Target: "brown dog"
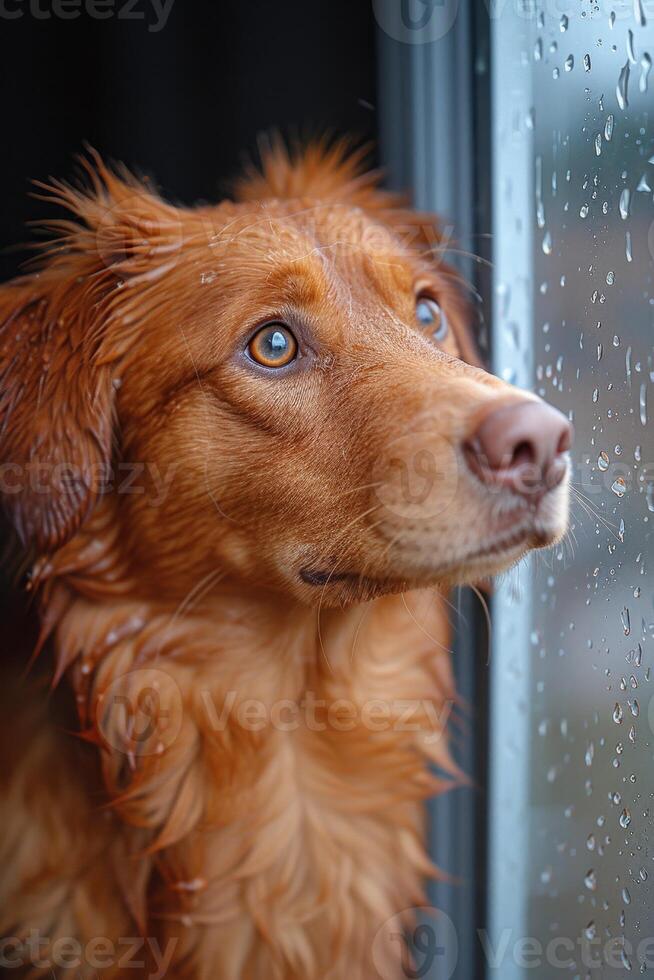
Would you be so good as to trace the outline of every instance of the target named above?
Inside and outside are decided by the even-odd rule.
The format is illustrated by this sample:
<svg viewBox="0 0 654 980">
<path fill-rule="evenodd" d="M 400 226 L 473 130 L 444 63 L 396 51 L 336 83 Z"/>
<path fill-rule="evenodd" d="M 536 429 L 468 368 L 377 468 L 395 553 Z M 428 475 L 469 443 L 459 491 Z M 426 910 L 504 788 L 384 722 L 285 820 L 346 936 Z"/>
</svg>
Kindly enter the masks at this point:
<svg viewBox="0 0 654 980">
<path fill-rule="evenodd" d="M 568 422 L 556 411 L 474 366 L 466 303 L 458 280 L 426 238 L 425 217 L 404 210 L 342 147 L 314 147 L 294 158 L 275 145 L 262 166 L 236 185 L 235 201 L 190 210 L 169 206 L 145 185 L 94 162 L 86 191 L 55 182 L 46 193 L 72 212 L 45 253 L 41 269 L 0 289 L 2 484 L 7 512 L 30 559 L 29 587 L 39 601 L 41 658 L 5 700 L 0 901 L 4 956 L 16 975 L 151 976 L 219 980 L 403 977 L 402 949 L 383 928 L 423 902 L 422 881 L 434 871 L 423 849 L 423 801 L 458 777 L 442 733 L 453 698 L 443 590 L 505 570 L 531 548 L 552 545 L 566 529 Z M 51 662 L 52 696 L 40 694 L 39 677 Z"/>
</svg>

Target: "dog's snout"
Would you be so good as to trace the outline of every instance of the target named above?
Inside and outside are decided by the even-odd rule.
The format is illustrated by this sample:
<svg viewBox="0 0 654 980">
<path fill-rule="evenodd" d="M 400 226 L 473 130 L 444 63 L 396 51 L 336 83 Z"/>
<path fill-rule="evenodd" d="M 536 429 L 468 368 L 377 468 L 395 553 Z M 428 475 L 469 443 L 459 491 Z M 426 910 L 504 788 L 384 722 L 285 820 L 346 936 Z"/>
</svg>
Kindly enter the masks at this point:
<svg viewBox="0 0 654 980">
<path fill-rule="evenodd" d="M 564 454 L 570 448 L 572 440 L 572 426 L 562 413 L 542 401 L 520 401 L 492 409 L 485 414 L 464 446 L 468 464 L 477 477 L 490 486 L 505 487 L 536 503 L 546 492 L 559 484 L 565 476 L 567 465 Z"/>
</svg>

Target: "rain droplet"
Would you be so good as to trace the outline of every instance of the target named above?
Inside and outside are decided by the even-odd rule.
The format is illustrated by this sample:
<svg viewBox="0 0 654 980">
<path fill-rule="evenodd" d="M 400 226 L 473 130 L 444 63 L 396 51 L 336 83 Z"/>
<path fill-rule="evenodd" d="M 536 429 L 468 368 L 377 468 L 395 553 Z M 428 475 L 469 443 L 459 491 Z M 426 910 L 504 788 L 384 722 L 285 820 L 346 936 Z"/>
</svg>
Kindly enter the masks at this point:
<svg viewBox="0 0 654 980">
<path fill-rule="evenodd" d="M 581 206 L 579 214 L 580 214 L 580 217 L 585 219 L 588 215 L 589 211 L 589 204 L 585 204 Z"/>
<path fill-rule="evenodd" d="M 630 620 L 630 613 L 628 607 L 625 606 L 621 612 L 621 619 L 623 630 L 625 636 L 629 636 L 631 631 Z"/>
<path fill-rule="evenodd" d="M 647 92 L 648 86 L 648 79 L 652 64 L 652 60 L 648 53 L 644 53 L 640 60 L 641 72 L 639 80 L 639 91 L 643 93 Z"/>
<path fill-rule="evenodd" d="M 618 477 L 614 482 L 611 487 L 612 492 L 619 497 L 623 497 L 626 491 L 626 486 L 624 478 Z"/>
<path fill-rule="evenodd" d="M 622 705 L 616 701 L 612 716 L 613 720 L 616 724 L 622 724 L 623 718 L 623 712 Z"/>
<path fill-rule="evenodd" d="M 570 53 L 565 60 L 564 65 L 565 71 L 568 72 L 572 71 L 574 67 L 574 56 Z"/>
<path fill-rule="evenodd" d="M 626 808 L 624 808 L 621 813 L 619 819 L 620 826 L 625 829 L 630 825 L 631 821 L 631 816 L 630 811 Z"/>
<path fill-rule="evenodd" d="M 595 152 L 597 156 L 601 156 L 602 146 L 602 140 L 601 133 L 597 133 L 594 142 Z"/>
<path fill-rule="evenodd" d="M 639 404 L 639 411 L 641 424 L 646 427 L 647 423 L 647 391 L 646 384 L 642 383 L 640 387 Z"/>
<path fill-rule="evenodd" d="M 642 0 L 634 0 L 634 16 L 637 23 L 640 27 L 646 26 L 647 21 L 644 12 L 642 4 Z"/>
<path fill-rule="evenodd" d="M 597 935 L 597 929 L 594 921 L 591 920 L 585 928 L 584 930 L 584 934 L 587 939 L 591 941 L 595 939 Z"/>
<path fill-rule="evenodd" d="M 589 54 L 585 54 L 583 60 L 583 61 L 585 72 L 590 72 L 591 70 L 591 59 Z"/>
<path fill-rule="evenodd" d="M 637 59 L 636 58 L 634 50 L 634 40 L 633 31 L 629 29 L 628 32 L 626 46 L 627 55 L 629 60 L 632 64 L 635 64 Z"/>
<path fill-rule="evenodd" d="M 542 249 L 545 254 L 549 256 L 552 252 L 553 244 L 551 235 L 549 231 L 547 231 L 543 239 L 542 244 Z"/>
<path fill-rule="evenodd" d="M 568 16 L 564 14 L 561 17 L 559 24 L 559 28 L 562 34 L 568 29 L 569 24 L 569 20 Z"/>
<path fill-rule="evenodd" d="M 603 472 L 607 471 L 609 464 L 609 459 L 608 455 L 605 451 L 601 451 L 598 457 L 597 464 L 598 468 Z"/>
<path fill-rule="evenodd" d="M 584 883 L 587 889 L 595 891 L 597 887 L 597 878 L 594 869 L 590 869 L 586 874 L 584 878 Z"/>
<path fill-rule="evenodd" d="M 630 71 L 629 61 L 627 61 L 620 72 L 618 83 L 616 89 L 616 96 L 619 107 L 624 111 L 629 104 L 628 99 L 628 87 Z"/>
<path fill-rule="evenodd" d="M 609 271 L 606 276 L 606 281 L 607 285 L 613 285 L 615 281 L 615 274 L 613 271 Z"/>
<path fill-rule="evenodd" d="M 604 132 L 604 136 L 607 141 L 610 141 L 612 138 L 614 126 L 614 118 L 613 114 L 609 114 L 606 120 Z"/>
<path fill-rule="evenodd" d="M 631 232 L 627 230 L 625 234 L 625 254 L 627 262 L 633 262 L 632 241 Z"/>
<path fill-rule="evenodd" d="M 651 193 L 652 189 L 649 184 L 646 174 L 643 174 L 640 179 L 636 189 L 637 192 L 646 193 Z"/>
</svg>

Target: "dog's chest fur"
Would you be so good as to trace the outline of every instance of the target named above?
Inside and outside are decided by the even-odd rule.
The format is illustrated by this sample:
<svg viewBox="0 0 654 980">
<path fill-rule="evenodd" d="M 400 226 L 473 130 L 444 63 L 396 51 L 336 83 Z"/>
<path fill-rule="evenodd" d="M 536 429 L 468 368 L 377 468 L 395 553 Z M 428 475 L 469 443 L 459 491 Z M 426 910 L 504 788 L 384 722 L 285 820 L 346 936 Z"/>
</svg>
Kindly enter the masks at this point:
<svg viewBox="0 0 654 980">
<path fill-rule="evenodd" d="M 71 762 L 77 748 L 64 747 L 62 735 L 40 727 L 31 752 L 31 773 L 8 785 L 8 793 L 24 797 L 31 778 L 49 800 L 28 816 L 34 889 L 19 902 L 35 921 L 14 917 L 2 925 L 12 929 L 41 928 L 50 938 L 146 935 L 170 960 L 166 976 L 197 978 L 373 977 L 380 956 L 391 963 L 398 953 L 373 939 L 385 920 L 422 902 L 422 879 L 433 870 L 423 850 L 422 801 L 443 786 L 429 770 L 430 762 L 452 772 L 443 730 L 453 699 L 443 602 L 434 592 L 390 597 L 346 611 L 280 611 L 230 600 L 186 615 L 135 603 L 62 598 L 54 589 L 49 599 L 63 608 L 53 638 L 61 669 L 72 678 L 82 731 L 94 747 L 82 746 L 86 766 L 102 770 L 94 793 L 87 793 L 88 775 Z M 15 889 L 24 877 L 24 849 L 8 846 L 6 860 Z M 91 868 L 70 857 L 79 852 L 98 854 Z M 9 827 L 16 842 L 25 836 L 19 821 Z M 27 805 L 8 807 L 26 817 Z M 65 829 L 52 839 L 52 822 Z M 144 974 L 157 973 L 150 961 Z M 79 849 L 80 833 L 89 844 Z"/>
</svg>

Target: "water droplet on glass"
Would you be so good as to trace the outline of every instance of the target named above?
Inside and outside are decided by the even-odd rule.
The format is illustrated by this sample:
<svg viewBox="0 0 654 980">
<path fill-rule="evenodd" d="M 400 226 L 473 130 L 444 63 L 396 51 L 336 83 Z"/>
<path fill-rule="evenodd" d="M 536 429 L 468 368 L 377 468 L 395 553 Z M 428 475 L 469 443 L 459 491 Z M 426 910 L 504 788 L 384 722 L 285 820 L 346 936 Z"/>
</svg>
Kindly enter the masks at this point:
<svg viewBox="0 0 654 980">
<path fill-rule="evenodd" d="M 628 31 L 627 38 L 626 49 L 628 58 L 631 63 L 634 64 L 636 63 L 636 58 L 634 50 L 634 38 L 633 31 L 629 29 Z"/>
<path fill-rule="evenodd" d="M 642 0 L 634 0 L 634 16 L 637 24 L 642 27 L 646 26 L 647 21 L 646 20 L 645 14 L 643 9 Z"/>
<path fill-rule="evenodd" d="M 612 483 L 611 489 L 614 494 L 619 497 L 623 497 L 626 491 L 626 484 L 624 478 L 619 477 Z"/>
<path fill-rule="evenodd" d="M 621 619 L 623 630 L 625 636 L 629 636 L 631 631 L 630 620 L 630 613 L 628 607 L 625 606 L 621 612 Z"/>
<path fill-rule="evenodd" d="M 542 242 L 542 251 L 547 255 L 551 255 L 553 246 L 552 239 L 549 230 L 545 235 Z"/>
<path fill-rule="evenodd" d="M 613 271 L 609 271 L 606 276 L 606 281 L 607 285 L 613 285 L 615 281 L 615 274 Z"/>
<path fill-rule="evenodd" d="M 586 874 L 584 878 L 584 883 L 587 889 L 595 891 L 597 887 L 597 878 L 594 869 L 590 869 Z"/>
<path fill-rule="evenodd" d="M 623 712 L 622 705 L 616 701 L 612 716 L 613 720 L 616 724 L 622 724 L 623 718 Z"/>
<path fill-rule="evenodd" d="M 606 452 L 602 451 L 598 456 L 597 465 L 600 470 L 604 472 L 608 469 L 609 463 L 609 458 Z"/>
<path fill-rule="evenodd" d="M 588 215 L 589 211 L 589 204 L 585 204 L 581 206 L 580 211 L 579 213 L 581 218 L 585 219 Z"/>
<path fill-rule="evenodd" d="M 650 56 L 648 53 L 644 53 L 640 60 L 641 72 L 639 80 L 639 91 L 644 94 L 648 89 L 648 80 L 652 65 L 652 61 Z"/>
<path fill-rule="evenodd" d="M 604 132 L 604 136 L 607 141 L 610 141 L 612 138 L 614 126 L 614 118 L 613 114 L 609 114 L 606 120 Z"/>
<path fill-rule="evenodd" d="M 646 174 L 643 174 L 640 179 L 636 189 L 637 192 L 646 193 L 651 193 L 652 189 L 649 184 L 648 179 Z"/>
<path fill-rule="evenodd" d="M 570 53 L 565 60 L 564 65 L 565 71 L 568 72 L 572 71 L 574 67 L 574 56 Z"/>
<path fill-rule="evenodd" d="M 627 219 L 629 214 L 630 198 L 630 192 L 629 188 L 624 188 L 621 193 L 619 201 L 619 209 L 620 215 L 623 220 Z"/>
<path fill-rule="evenodd" d="M 616 97 L 620 109 L 624 111 L 629 106 L 628 97 L 628 87 L 630 72 L 630 65 L 628 60 L 621 69 L 616 90 Z"/>
<path fill-rule="evenodd" d="M 568 29 L 569 24 L 569 20 L 568 16 L 564 14 L 561 17 L 559 24 L 559 28 L 562 34 Z"/>
<path fill-rule="evenodd" d="M 589 54 L 585 54 L 583 60 L 583 61 L 585 72 L 590 72 L 591 70 L 591 59 Z"/>
</svg>

